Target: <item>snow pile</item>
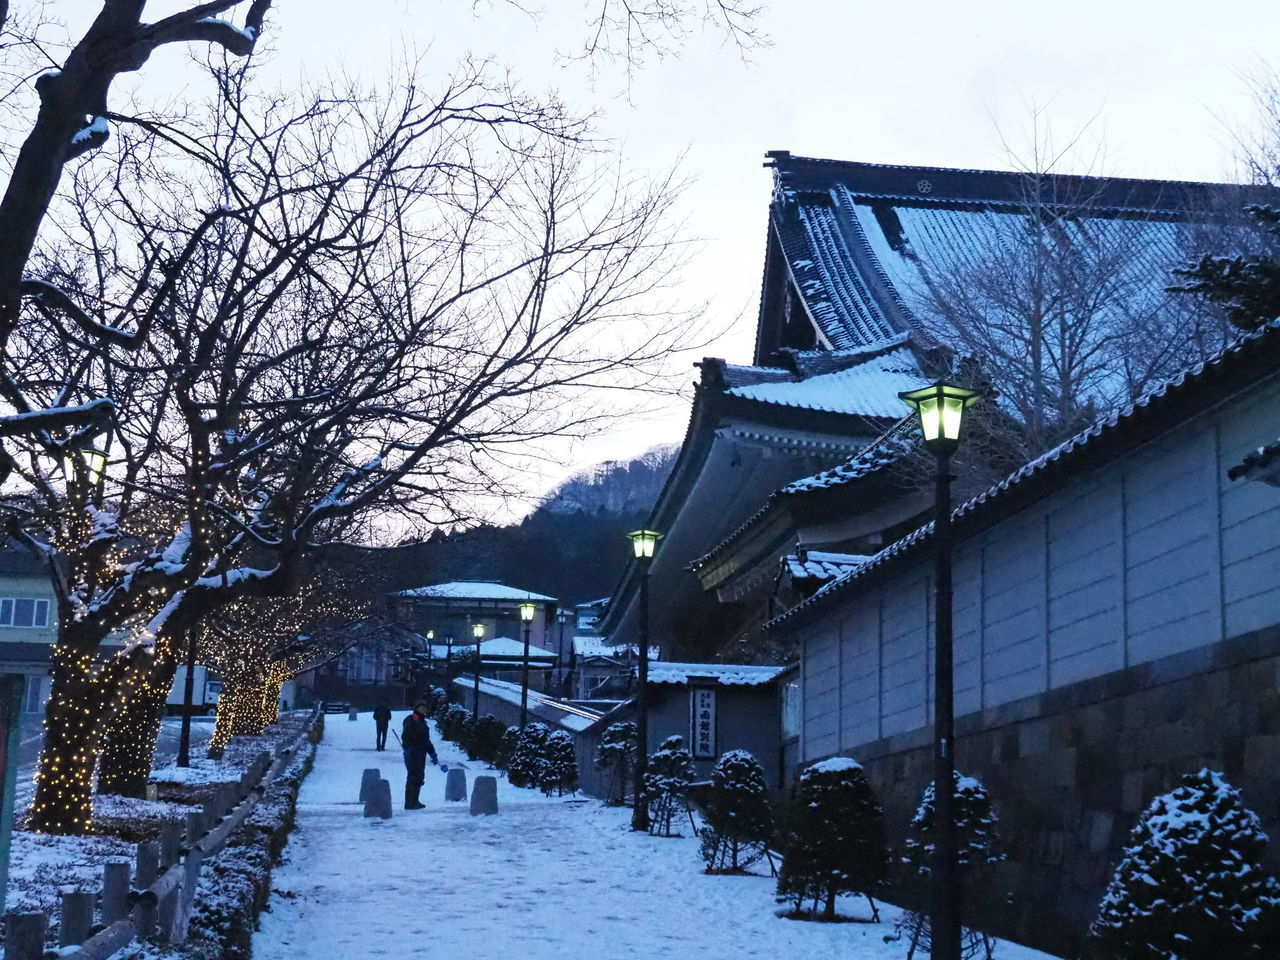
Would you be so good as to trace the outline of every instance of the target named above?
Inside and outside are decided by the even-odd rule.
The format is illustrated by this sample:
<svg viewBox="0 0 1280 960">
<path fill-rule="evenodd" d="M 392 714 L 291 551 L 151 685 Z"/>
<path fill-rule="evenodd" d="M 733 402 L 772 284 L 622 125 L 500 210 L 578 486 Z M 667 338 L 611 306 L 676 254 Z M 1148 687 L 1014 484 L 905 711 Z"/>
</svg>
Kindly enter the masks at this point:
<svg viewBox="0 0 1280 960">
<path fill-rule="evenodd" d="M 850 772 L 863 770 L 861 764 L 851 758 L 845 757 L 834 757 L 812 764 L 807 768 L 806 773 L 820 774 Z"/>
</svg>

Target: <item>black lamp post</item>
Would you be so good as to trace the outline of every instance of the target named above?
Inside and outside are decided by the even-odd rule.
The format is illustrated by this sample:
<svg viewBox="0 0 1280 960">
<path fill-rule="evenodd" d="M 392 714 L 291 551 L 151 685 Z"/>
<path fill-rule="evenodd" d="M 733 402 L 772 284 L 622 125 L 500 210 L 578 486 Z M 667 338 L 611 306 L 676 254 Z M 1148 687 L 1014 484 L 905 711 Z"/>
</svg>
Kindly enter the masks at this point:
<svg viewBox="0 0 1280 960">
<path fill-rule="evenodd" d="M 484 634 L 484 625 L 476 622 L 472 627 L 472 635 L 475 642 L 475 657 L 473 679 L 473 718 L 478 719 L 479 715 L 480 669 L 482 663 L 480 647 Z"/>
<path fill-rule="evenodd" d="M 643 781 L 647 765 L 648 723 L 647 685 L 649 658 L 649 572 L 656 545 L 662 534 L 649 530 L 638 530 L 628 534 L 633 546 L 633 555 L 639 566 L 640 576 L 640 613 L 638 682 L 636 698 L 637 755 L 634 776 L 634 802 L 631 829 L 647 831 L 649 827 L 648 807 L 643 801 Z"/>
<path fill-rule="evenodd" d="M 564 647 L 564 634 L 566 625 L 572 617 L 572 613 L 568 609 L 562 608 L 557 611 L 556 617 L 559 628 L 559 632 L 557 656 L 557 667 L 558 683 L 562 692 L 567 695 L 566 657 Z"/>
<path fill-rule="evenodd" d="M 519 605 L 520 618 L 523 624 L 523 652 L 521 682 L 521 702 L 519 726 L 522 731 L 526 725 L 529 677 L 529 659 L 531 626 L 536 610 L 536 605 L 530 600 Z"/>
<path fill-rule="evenodd" d="M 184 684 L 183 714 L 181 724 L 178 754 L 175 765 L 179 767 L 190 767 L 190 743 L 193 706 L 194 674 L 196 651 L 196 631 L 194 626 L 189 626 L 187 630 L 186 674 Z"/>
<path fill-rule="evenodd" d="M 950 458 L 958 447 L 965 410 L 980 398 L 980 393 L 942 382 L 927 387 L 899 394 L 902 400 L 918 413 L 925 447 L 936 456 L 937 465 L 934 531 L 936 545 L 935 604 L 935 695 L 934 854 L 931 869 L 931 901 L 930 934 L 932 960 L 961 960 L 961 929 L 956 864 L 956 843 L 954 813 L 954 729 L 952 603 L 951 486 Z"/>
<path fill-rule="evenodd" d="M 427 646 L 427 673 L 429 684 L 434 685 L 435 681 L 434 670 L 433 650 L 434 644 L 434 629 L 429 629 L 426 634 Z M 414 691 L 415 698 L 419 695 L 420 691 Z"/>
</svg>

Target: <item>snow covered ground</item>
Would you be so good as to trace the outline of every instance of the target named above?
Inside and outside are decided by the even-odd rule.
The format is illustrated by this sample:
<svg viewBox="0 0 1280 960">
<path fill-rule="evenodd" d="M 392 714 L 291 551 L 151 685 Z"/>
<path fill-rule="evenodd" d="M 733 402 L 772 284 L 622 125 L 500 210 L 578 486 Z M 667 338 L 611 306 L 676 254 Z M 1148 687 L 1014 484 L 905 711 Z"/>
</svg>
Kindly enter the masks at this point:
<svg viewBox="0 0 1280 960">
<path fill-rule="evenodd" d="M 330 719 L 312 771 L 299 796 L 297 827 L 273 878 L 274 894 L 253 945 L 255 960 L 281 960 L 316 953 L 342 960 L 422 955 L 480 960 L 552 960 L 596 956 L 619 960 L 696 957 L 700 960 L 735 960 L 747 956 L 787 957 L 791 960 L 902 960 L 906 944 L 883 942 L 893 931 L 894 908 L 882 908 L 883 922 L 823 924 L 782 919 L 768 876 L 725 877 L 704 875 L 696 840 L 653 838 L 628 831 L 629 811 L 605 808 L 596 800 L 549 799 L 499 780 L 500 815 L 471 818 L 466 804 L 443 802 L 445 774 L 429 769 L 423 799 L 428 809 L 407 813 L 400 808 L 405 774 L 393 737 L 386 753 L 375 753 L 373 722 L 366 713 L 358 722 Z M 364 820 L 357 798 L 362 769 L 377 766 L 391 782 L 397 811 L 391 821 Z M 995 953 L 999 960 L 1047 960 L 1047 955 L 1002 942 Z M 467 763 L 455 746 L 435 739 L 442 762 Z M 866 916 L 865 902 L 841 903 L 842 914 Z"/>
</svg>

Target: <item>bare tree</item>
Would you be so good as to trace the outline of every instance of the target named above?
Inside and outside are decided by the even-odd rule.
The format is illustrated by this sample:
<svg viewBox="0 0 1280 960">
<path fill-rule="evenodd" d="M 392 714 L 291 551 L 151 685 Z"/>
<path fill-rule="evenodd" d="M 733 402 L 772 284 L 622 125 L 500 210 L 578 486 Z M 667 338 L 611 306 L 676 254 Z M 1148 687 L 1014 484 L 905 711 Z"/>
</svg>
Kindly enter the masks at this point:
<svg viewBox="0 0 1280 960">
<path fill-rule="evenodd" d="M 390 97 L 319 91 L 298 109 L 283 98 L 250 97 L 243 70 L 218 70 L 218 102 L 185 133 L 173 128 L 125 142 L 107 185 L 86 167 L 76 219 L 63 224 L 60 288 L 76 295 L 31 305 L 42 314 L 15 339 L 27 360 L 0 382 L 6 395 L 33 408 L 104 396 L 119 413 L 109 436 L 111 465 L 98 485 L 80 468 L 64 485 L 49 466 L 85 437 L 47 430 L 20 437 L 16 472 L 31 491 L 10 503 L 11 529 L 46 559 L 57 580 L 60 633 L 31 823 L 38 830 L 75 833 L 87 828 L 93 763 L 103 719 L 173 658 L 173 638 L 229 604 L 295 593 L 338 543 L 457 520 L 504 483 L 508 464 L 537 439 L 588 429 L 603 416 L 601 404 L 579 405 L 583 391 L 645 389 L 666 354 L 689 335 L 689 317 L 669 308 L 662 291 L 679 255 L 670 238 L 674 182 L 639 183 L 611 170 L 584 144 L 584 128 L 559 110 L 486 79 L 483 65 L 470 65 L 437 97 L 430 99 L 410 77 Z M 156 316 L 149 335 L 137 350 L 83 335 L 73 315 L 80 301 L 95 311 L 129 303 Z M 95 662 L 104 639 L 123 628 L 134 634 L 124 651 Z M 178 251 L 155 276 L 160 251 Z"/>
<path fill-rule="evenodd" d="M 1168 290 L 1173 268 L 1193 258 L 1194 244 L 1204 242 L 1209 225 L 1114 214 L 1104 202 L 1105 178 L 1058 177 L 1054 171 L 1070 148 L 1055 151 L 1035 115 L 1037 136 L 1029 163 L 1023 165 L 1021 199 L 1015 206 L 965 214 L 967 234 L 963 243 L 949 242 L 921 271 L 922 281 L 911 295 L 911 305 L 935 339 L 977 359 L 1022 433 L 1023 457 L 1032 457 L 1085 426 L 1102 412 L 1127 403 L 1159 381 L 1220 348 L 1228 329 L 1220 313 L 1202 311 Z"/>
</svg>

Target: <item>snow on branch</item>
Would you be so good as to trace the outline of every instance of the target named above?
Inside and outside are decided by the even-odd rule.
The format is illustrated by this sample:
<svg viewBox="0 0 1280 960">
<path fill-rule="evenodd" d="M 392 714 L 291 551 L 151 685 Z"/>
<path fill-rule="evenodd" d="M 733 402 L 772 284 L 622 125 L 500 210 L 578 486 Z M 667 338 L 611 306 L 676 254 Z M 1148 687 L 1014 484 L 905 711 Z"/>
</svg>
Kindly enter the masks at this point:
<svg viewBox="0 0 1280 960">
<path fill-rule="evenodd" d="M 69 427 L 82 427 L 103 424 L 110 420 L 116 406 L 110 399 L 101 398 L 79 405 L 48 408 L 0 417 L 0 437 L 29 436 L 39 432 L 63 430 Z"/>
</svg>

